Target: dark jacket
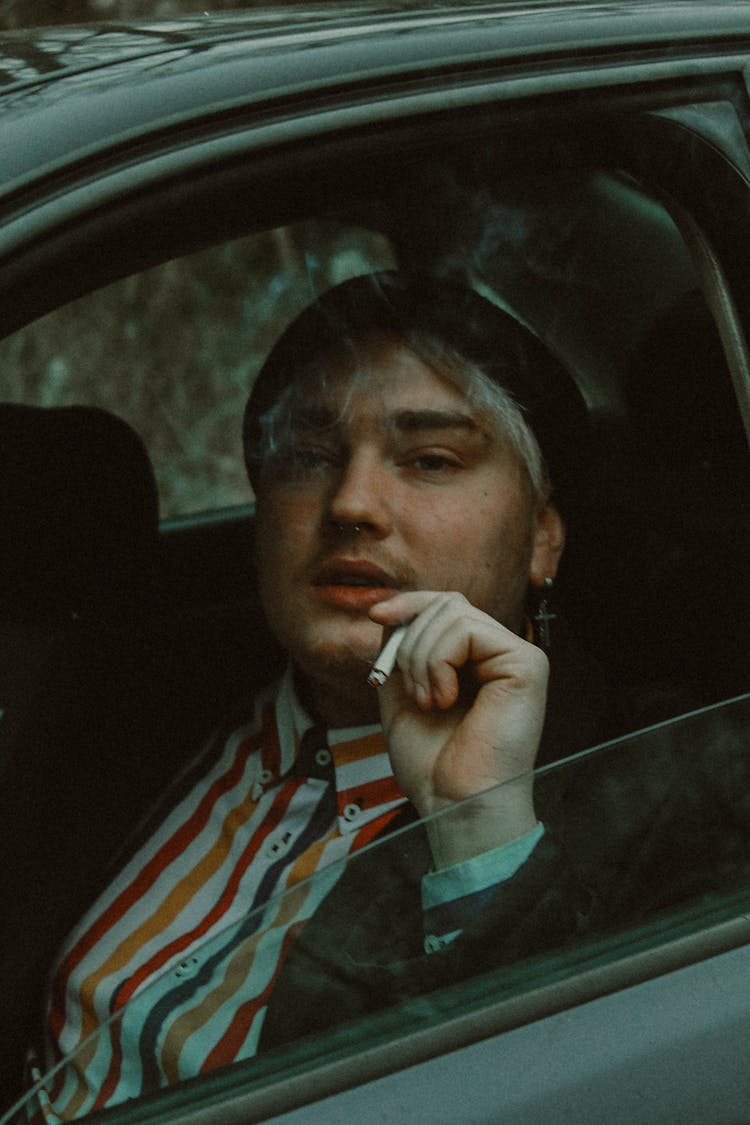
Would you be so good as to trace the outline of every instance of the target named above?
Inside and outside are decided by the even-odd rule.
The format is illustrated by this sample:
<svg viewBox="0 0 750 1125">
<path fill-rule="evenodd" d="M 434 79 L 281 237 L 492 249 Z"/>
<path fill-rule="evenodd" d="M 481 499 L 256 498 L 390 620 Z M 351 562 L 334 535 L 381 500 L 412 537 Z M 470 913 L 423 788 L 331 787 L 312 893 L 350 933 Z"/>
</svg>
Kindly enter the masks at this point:
<svg viewBox="0 0 750 1125">
<path fill-rule="evenodd" d="M 543 765 L 614 738 L 603 750 L 540 770 L 534 800 L 547 831 L 517 875 L 485 894 L 458 938 L 439 951 L 426 954 L 419 886 L 431 860 L 425 832 L 408 807 L 389 830 L 414 826 L 349 861 L 345 872 L 301 934 L 275 983 L 261 1038 L 261 1050 L 432 994 L 433 1003 L 440 989 L 491 972 L 495 989 L 498 969 L 517 967 L 542 954 L 557 954 L 591 939 L 640 925 L 665 909 L 716 894 L 740 881 L 750 868 L 750 771 L 746 751 L 750 702 L 727 711 L 709 710 L 675 724 L 663 723 L 621 742 L 616 737 L 683 708 L 676 693 L 650 688 L 618 696 L 596 665 L 582 657 L 568 637 L 558 649 L 540 758 Z"/>
</svg>

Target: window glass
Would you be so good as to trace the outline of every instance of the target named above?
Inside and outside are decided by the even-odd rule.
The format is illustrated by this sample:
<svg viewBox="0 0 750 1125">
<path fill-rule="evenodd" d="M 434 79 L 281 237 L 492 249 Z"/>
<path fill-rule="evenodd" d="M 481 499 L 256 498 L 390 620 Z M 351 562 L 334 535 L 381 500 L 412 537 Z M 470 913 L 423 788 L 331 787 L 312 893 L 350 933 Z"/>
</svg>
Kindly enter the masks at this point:
<svg viewBox="0 0 750 1125">
<path fill-rule="evenodd" d="M 351 276 L 394 264 L 387 240 L 376 233 L 333 222 L 311 222 L 254 235 L 172 261 L 109 286 L 59 309 L 0 343 L 0 398 L 45 407 L 84 404 L 103 407 L 127 420 L 143 438 L 155 468 L 163 518 L 247 503 L 251 496 L 240 452 L 240 424 L 248 389 L 264 357 L 287 321 L 324 289 Z"/>
<path fill-rule="evenodd" d="M 127 972 L 118 980 L 102 981 L 89 1001 L 100 1010 L 101 1028 L 80 1044 L 80 1027 L 70 1026 L 70 1054 L 54 1065 L 25 1103 L 81 1115 L 129 1094 L 153 1093 L 207 1067 L 237 1060 L 243 1066 L 226 1081 L 247 1092 L 411 1031 L 434 1027 L 455 1016 L 480 1011 L 598 965 L 609 964 L 746 911 L 750 865 L 750 695 L 584 752 L 509 784 L 533 786 L 541 828 L 519 869 L 507 882 L 491 858 L 472 893 L 431 889 L 426 835 L 438 821 L 468 815 L 470 802 L 403 829 L 313 876 L 250 914 L 243 912 L 173 952 L 167 964 L 144 974 L 134 993 Z M 272 991 L 267 987 L 273 934 L 282 934 L 282 966 Z M 244 1006 L 234 1004 L 234 1023 L 225 1017 L 227 996 L 235 996 L 252 981 Z M 128 1121 L 129 1106 L 110 1119 Z"/>
</svg>

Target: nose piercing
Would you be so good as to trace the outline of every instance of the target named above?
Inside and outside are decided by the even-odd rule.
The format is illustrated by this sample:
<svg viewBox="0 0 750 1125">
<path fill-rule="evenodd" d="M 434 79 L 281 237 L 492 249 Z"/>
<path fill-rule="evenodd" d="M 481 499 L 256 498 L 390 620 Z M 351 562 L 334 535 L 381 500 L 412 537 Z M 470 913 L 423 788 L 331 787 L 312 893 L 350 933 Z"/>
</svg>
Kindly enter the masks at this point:
<svg viewBox="0 0 750 1125">
<path fill-rule="evenodd" d="M 344 532 L 347 528 L 348 525 L 342 522 L 335 522 L 334 525 L 335 529 L 339 532 Z M 352 530 L 356 533 L 362 532 L 362 525 L 358 523 L 354 523 L 356 524 L 350 525 Z"/>
</svg>

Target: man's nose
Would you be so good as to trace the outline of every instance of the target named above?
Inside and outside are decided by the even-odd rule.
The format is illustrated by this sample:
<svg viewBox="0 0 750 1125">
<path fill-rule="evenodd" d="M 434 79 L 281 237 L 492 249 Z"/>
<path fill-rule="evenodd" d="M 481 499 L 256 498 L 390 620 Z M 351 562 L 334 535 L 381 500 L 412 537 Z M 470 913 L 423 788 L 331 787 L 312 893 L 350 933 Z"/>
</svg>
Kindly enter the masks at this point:
<svg viewBox="0 0 750 1125">
<path fill-rule="evenodd" d="M 330 521 L 335 524 L 354 526 L 372 531 L 379 536 L 387 535 L 391 526 L 391 480 L 387 467 L 377 455 L 371 452 L 362 451 L 352 454 L 338 476 L 329 501 L 328 514 Z"/>
</svg>

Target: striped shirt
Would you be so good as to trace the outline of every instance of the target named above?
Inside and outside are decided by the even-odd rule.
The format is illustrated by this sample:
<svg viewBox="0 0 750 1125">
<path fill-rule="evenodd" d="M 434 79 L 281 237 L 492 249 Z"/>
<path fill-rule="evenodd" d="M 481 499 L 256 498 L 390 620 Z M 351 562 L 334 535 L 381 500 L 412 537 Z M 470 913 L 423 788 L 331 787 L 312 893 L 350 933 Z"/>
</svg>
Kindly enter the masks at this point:
<svg viewBox="0 0 750 1125">
<path fill-rule="evenodd" d="M 263 694 L 256 702 L 252 720 L 233 732 L 212 756 L 201 778 L 175 804 L 68 938 L 53 972 L 48 1021 L 47 1068 L 76 1051 L 39 1098 L 40 1120 L 67 1120 L 255 1054 L 272 985 L 296 935 L 340 876 L 342 858 L 372 841 L 406 802 L 393 777 L 379 726 L 322 732 L 316 741 L 311 721 L 297 701 L 288 673 L 277 690 Z M 308 879 L 326 867 L 330 876 Z"/>
<path fill-rule="evenodd" d="M 210 746 L 176 786 L 145 840 L 68 938 L 52 972 L 44 1069 L 59 1068 L 37 1091 L 29 1114 L 36 1123 L 69 1120 L 254 1055 L 274 982 L 298 934 L 340 877 L 345 857 L 368 844 L 385 829 L 406 801 L 395 780 L 380 726 L 325 731 L 314 726 L 295 696 L 290 670 L 279 685 L 258 697 L 251 720 Z M 535 847 L 542 826 L 519 841 L 423 878 L 422 899 L 428 933 L 424 946 L 429 953 L 457 935 L 466 917 L 480 906 L 488 890 L 514 873 Z M 38 1080 L 42 1060 L 32 1062 L 32 1079 Z"/>
</svg>

